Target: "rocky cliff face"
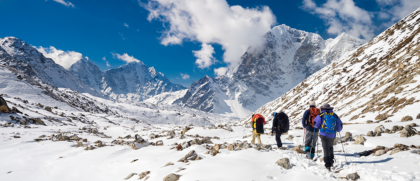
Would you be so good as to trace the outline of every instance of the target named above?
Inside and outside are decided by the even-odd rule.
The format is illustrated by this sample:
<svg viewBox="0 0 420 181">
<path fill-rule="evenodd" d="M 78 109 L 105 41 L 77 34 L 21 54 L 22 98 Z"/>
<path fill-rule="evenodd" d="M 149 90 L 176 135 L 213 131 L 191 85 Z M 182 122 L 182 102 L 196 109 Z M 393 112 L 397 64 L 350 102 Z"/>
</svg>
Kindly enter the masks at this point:
<svg viewBox="0 0 420 181">
<path fill-rule="evenodd" d="M 291 28 L 285 25 L 281 25 L 274 28 L 265 35 L 266 43 L 264 48 L 258 52 L 254 52 L 248 51 L 241 57 L 242 61 L 238 66 L 228 71 L 228 75 L 215 78 L 210 78 L 206 77 L 192 85 L 182 100 L 183 105 L 200 110 L 221 113 L 232 113 L 239 117 L 244 117 L 261 106 L 285 93 L 312 74 L 366 42 L 346 34 L 342 34 L 334 39 L 323 40 L 318 34 L 310 33 Z"/>
<path fill-rule="evenodd" d="M 420 56 L 419 52 L 420 48 L 420 8 L 367 43 L 348 54 L 340 58 L 307 78 L 280 97 L 271 102 L 266 104 L 255 111 L 269 118 L 271 117 L 272 112 L 284 109 L 293 123 L 292 125 L 300 126 L 300 120 L 303 113 L 309 107 L 308 102 L 312 100 L 317 102 L 320 105 L 327 103 L 335 107 L 335 111 L 341 118 L 345 122 L 366 122 L 367 120 L 384 121 L 389 119 L 392 121 L 400 121 L 403 116 L 401 113 L 411 112 L 418 109 L 420 105 L 420 87 L 418 81 L 420 81 Z M 249 116 L 242 121 L 245 123 Z"/>
<path fill-rule="evenodd" d="M 17 69 L 21 71 L 35 79 L 54 86 L 59 87 L 69 88 L 79 92 L 85 93 L 89 93 L 93 95 L 100 96 L 100 94 L 81 81 L 70 72 L 54 62 L 52 59 L 44 57 L 42 53 L 41 53 L 35 48 L 23 41 L 14 37 L 6 37 L 1 39 L 0 40 L 0 63 L 3 65 L 9 66 Z"/>
</svg>

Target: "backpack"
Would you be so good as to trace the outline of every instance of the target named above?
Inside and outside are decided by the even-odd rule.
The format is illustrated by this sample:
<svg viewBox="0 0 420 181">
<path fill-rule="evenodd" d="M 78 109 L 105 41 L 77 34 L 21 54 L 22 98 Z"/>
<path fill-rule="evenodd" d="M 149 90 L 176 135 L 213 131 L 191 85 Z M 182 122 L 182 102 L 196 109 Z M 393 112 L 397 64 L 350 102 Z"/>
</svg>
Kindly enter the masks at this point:
<svg viewBox="0 0 420 181">
<path fill-rule="evenodd" d="M 277 121 L 277 130 L 282 133 L 285 133 L 289 131 L 289 119 L 287 115 L 284 112 L 278 113 L 276 115 L 278 123 Z"/>
<path fill-rule="evenodd" d="M 255 131 L 255 132 L 259 134 L 263 134 L 264 132 L 264 125 L 266 122 L 265 123 L 265 118 L 261 115 L 259 114 L 257 114 L 253 116 L 253 120 Z"/>
<path fill-rule="evenodd" d="M 309 120 L 308 118 L 307 122 L 308 120 L 307 124 L 311 125 L 311 126 L 313 129 L 315 124 L 314 119 L 320 114 L 320 110 L 318 108 L 312 107 L 308 110 L 310 110 Z"/>
<path fill-rule="evenodd" d="M 337 117 L 336 116 L 333 112 L 329 113 L 323 113 L 320 115 L 319 115 L 323 121 L 322 126 L 320 127 L 322 127 L 320 131 L 324 133 L 331 134 L 335 134 L 336 132 Z"/>
</svg>

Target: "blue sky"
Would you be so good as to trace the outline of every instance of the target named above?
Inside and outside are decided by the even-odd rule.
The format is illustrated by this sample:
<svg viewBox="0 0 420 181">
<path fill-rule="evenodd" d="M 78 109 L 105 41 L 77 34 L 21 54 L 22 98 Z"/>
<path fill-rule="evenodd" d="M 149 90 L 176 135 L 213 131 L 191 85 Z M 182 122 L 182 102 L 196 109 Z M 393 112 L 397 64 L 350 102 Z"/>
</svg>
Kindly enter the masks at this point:
<svg viewBox="0 0 420 181">
<path fill-rule="evenodd" d="M 369 39 L 375 36 L 400 19 L 416 9 L 420 6 L 420 1 L 416 0 L 275 0 L 201 0 L 194 1 L 182 0 L 140 0 L 0 0 L 0 15 L 2 19 L 0 31 L 0 37 L 13 36 L 21 39 L 34 46 L 41 47 L 57 54 L 62 50 L 68 56 L 63 62 L 82 55 L 88 57 L 99 66 L 102 71 L 123 65 L 128 61 L 141 61 L 150 67 L 154 66 L 157 70 L 165 74 L 171 81 L 188 87 L 192 82 L 201 78 L 206 75 L 216 76 L 215 69 L 228 66 L 236 62 L 242 50 L 237 47 L 245 47 L 259 41 L 257 37 L 266 32 L 270 27 L 281 24 L 285 24 L 293 28 L 320 34 L 324 39 L 333 38 L 342 32 L 346 32 L 362 38 Z M 187 19 L 176 19 L 179 11 L 187 12 Z M 243 22 L 249 15 L 254 18 L 251 24 Z M 233 5 L 238 5 L 244 9 L 231 10 Z M 166 2 L 173 2 L 168 10 Z M 150 12 L 156 12 L 155 16 L 149 17 Z M 190 31 L 192 27 L 197 31 Z M 225 18 L 230 21 L 226 24 Z M 190 23 L 179 22 L 184 20 Z"/>
</svg>

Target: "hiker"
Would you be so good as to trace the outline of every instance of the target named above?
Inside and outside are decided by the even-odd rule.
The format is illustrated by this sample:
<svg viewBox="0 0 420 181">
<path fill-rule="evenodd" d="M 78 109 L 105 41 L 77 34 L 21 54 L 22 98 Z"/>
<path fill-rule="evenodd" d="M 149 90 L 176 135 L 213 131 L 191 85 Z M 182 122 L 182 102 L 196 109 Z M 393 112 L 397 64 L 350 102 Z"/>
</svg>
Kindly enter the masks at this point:
<svg viewBox="0 0 420 181">
<path fill-rule="evenodd" d="M 251 144 L 255 144 L 255 139 L 256 137 L 258 139 L 258 143 L 261 144 L 261 142 L 260 135 L 264 133 L 264 125 L 266 124 L 265 119 L 261 114 L 253 114 L 251 123 L 253 130 Z"/>
<path fill-rule="evenodd" d="M 332 107 L 328 104 L 324 104 L 321 108 L 322 113 L 315 118 L 315 128 L 320 129 L 320 138 L 321 140 L 324 153 L 324 158 L 325 166 L 330 172 L 331 170 L 332 165 L 333 167 L 334 159 L 334 154 L 333 145 L 337 130 L 339 133 L 342 129 L 342 122 L 338 116 L 333 112 L 333 107 Z"/>
<path fill-rule="evenodd" d="M 289 119 L 287 115 L 285 114 L 283 110 L 282 109 L 279 113 L 275 112 L 273 114 L 274 119 L 273 117 L 272 133 L 274 132 L 276 133 L 275 137 L 277 144 L 278 148 L 282 147 L 282 143 L 280 138 L 282 133 L 287 133 L 289 129 Z"/>
<path fill-rule="evenodd" d="M 302 125 L 305 130 L 305 136 L 304 134 L 305 143 L 304 141 L 305 147 L 304 151 L 307 156 L 307 158 L 312 159 L 314 158 L 315 154 L 314 155 L 319 132 L 319 129 L 314 128 L 314 119 L 320 114 L 320 110 L 316 107 L 316 103 L 312 100 L 309 104 L 310 108 L 304 112 L 304 114 L 302 120 Z"/>
</svg>

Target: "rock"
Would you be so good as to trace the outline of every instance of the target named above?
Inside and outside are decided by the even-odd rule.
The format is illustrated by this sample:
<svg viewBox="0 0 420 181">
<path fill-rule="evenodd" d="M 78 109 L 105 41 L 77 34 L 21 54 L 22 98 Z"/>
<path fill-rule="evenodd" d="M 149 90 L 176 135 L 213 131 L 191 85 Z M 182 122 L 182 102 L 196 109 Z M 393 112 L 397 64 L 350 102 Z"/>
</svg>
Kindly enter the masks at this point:
<svg viewBox="0 0 420 181">
<path fill-rule="evenodd" d="M 178 181 L 181 176 L 176 174 L 170 173 L 172 174 L 167 175 L 163 180 L 164 181 Z"/>
<path fill-rule="evenodd" d="M 217 153 L 220 149 L 220 145 L 219 144 L 215 144 L 213 149 L 217 151 Z"/>
<path fill-rule="evenodd" d="M 413 128 L 409 126 L 404 128 L 403 129 L 401 132 L 400 138 L 401 137 L 410 137 L 415 135 L 416 134 L 416 130 Z"/>
<path fill-rule="evenodd" d="M 402 118 L 401 122 L 411 121 L 414 119 L 410 116 L 406 116 Z"/>
<path fill-rule="evenodd" d="M 139 178 L 139 180 L 144 178 L 151 173 L 149 172 L 151 171 L 147 171 L 143 172 L 140 174 L 138 180 Z"/>
<path fill-rule="evenodd" d="M 138 161 L 138 159 L 135 159 L 130 162 L 131 163 Z"/>
<path fill-rule="evenodd" d="M 170 162 L 168 163 L 164 166 L 164 167 L 172 165 L 174 165 L 174 163 Z"/>
<path fill-rule="evenodd" d="M 211 151 L 211 155 L 213 156 L 216 156 L 219 152 L 214 149 Z"/>
<path fill-rule="evenodd" d="M 0 95 L 0 113 L 10 113 L 11 111 L 7 104 L 7 103 Z"/>
<path fill-rule="evenodd" d="M 34 119 L 36 123 L 42 125 L 46 125 L 40 118 L 36 118 Z"/>
<path fill-rule="evenodd" d="M 181 133 L 181 134 L 185 134 L 188 130 L 188 128 L 184 128 L 182 132 Z"/>
<path fill-rule="evenodd" d="M 176 146 L 177 151 L 182 151 L 183 149 L 182 145 L 180 144 Z"/>
<path fill-rule="evenodd" d="M 190 160 L 195 160 L 198 156 L 194 150 L 190 151 L 189 153 L 179 160 L 177 161 L 180 162 L 184 162 Z"/>
<path fill-rule="evenodd" d="M 235 147 L 234 145 L 230 144 L 228 147 L 229 152 L 230 151 L 234 151 Z"/>
<path fill-rule="evenodd" d="M 373 137 L 374 136 L 374 132 L 372 131 L 368 131 L 367 136 Z"/>
<path fill-rule="evenodd" d="M 355 139 L 355 143 L 353 144 L 357 144 L 364 145 L 365 140 L 366 142 L 366 137 L 365 139 L 362 135 L 360 135 Z"/>
<path fill-rule="evenodd" d="M 163 146 L 164 144 L 162 140 L 158 140 L 157 142 L 156 140 L 155 146 Z"/>
<path fill-rule="evenodd" d="M 389 129 L 385 129 L 384 132 L 385 133 L 390 133 L 390 130 Z"/>
<path fill-rule="evenodd" d="M 295 129 L 303 130 L 302 129 L 304 128 L 302 127 L 295 127 Z"/>
<path fill-rule="evenodd" d="M 415 123 L 411 123 L 410 126 L 412 127 L 416 127 L 418 125 Z"/>
<path fill-rule="evenodd" d="M 290 160 L 288 158 L 284 158 L 279 160 L 275 163 L 278 165 L 284 168 L 285 169 L 291 169 L 292 167 L 290 163 Z"/>
<path fill-rule="evenodd" d="M 420 119 L 420 113 L 419 113 L 416 118 L 416 119 Z"/>
<path fill-rule="evenodd" d="M 232 126 L 231 128 L 230 126 L 227 130 L 231 132 L 233 132 Z"/>
<path fill-rule="evenodd" d="M 172 131 L 169 131 L 167 135 L 173 137 L 177 136 L 176 135 L 174 130 L 170 130 Z"/>
<path fill-rule="evenodd" d="M 127 180 L 134 176 L 134 175 L 138 175 L 136 173 L 132 173 L 130 174 L 124 179 Z"/>
<path fill-rule="evenodd" d="M 298 153 L 303 154 L 304 153 L 303 148 L 303 146 L 301 145 L 297 145 L 299 146 L 296 146 L 290 150 L 295 151 Z"/>
<path fill-rule="evenodd" d="M 380 114 L 374 118 L 376 119 L 374 120 L 383 121 L 390 117 L 387 113 L 383 113 L 385 114 Z"/>
<path fill-rule="evenodd" d="M 383 133 L 385 129 L 386 128 L 382 125 L 379 126 L 374 129 L 374 132 L 379 133 Z"/>
<path fill-rule="evenodd" d="M 46 106 L 45 109 L 46 110 L 50 112 L 52 112 L 52 108 L 48 106 Z"/>
<path fill-rule="evenodd" d="M 260 147 L 266 149 L 271 150 L 272 149 L 271 145 L 267 145 L 269 144 L 265 145 L 263 145 Z"/>
<path fill-rule="evenodd" d="M 286 139 L 290 140 L 293 140 L 294 136 L 293 135 L 288 135 L 290 136 Z"/>
<path fill-rule="evenodd" d="M 357 173 L 356 171 L 356 173 L 348 174 L 346 177 L 347 180 L 355 180 L 360 179 L 360 177 Z"/>
<path fill-rule="evenodd" d="M 375 156 L 381 156 L 381 155 L 385 154 L 385 150 L 378 150 L 375 152 Z"/>
<path fill-rule="evenodd" d="M 352 139 L 352 134 L 350 132 L 346 132 L 344 137 L 342 137 L 342 141 L 345 142 L 353 140 Z"/>
<path fill-rule="evenodd" d="M 193 139 L 190 144 L 193 145 L 197 145 L 195 144 L 200 145 L 202 144 L 202 141 L 196 138 L 197 139 Z"/>
<path fill-rule="evenodd" d="M 135 143 L 135 142 L 133 142 L 129 144 L 130 147 L 135 150 L 139 149 L 139 147 L 138 149 Z"/>
<path fill-rule="evenodd" d="M 370 124 L 374 122 L 371 120 L 366 121 L 367 124 Z"/>
<path fill-rule="evenodd" d="M 15 113 L 19 113 L 22 114 L 22 112 L 15 107 L 12 107 L 12 111 Z"/>
<path fill-rule="evenodd" d="M 397 153 L 402 151 L 398 148 L 394 148 L 391 152 L 390 155 L 396 154 Z"/>
<path fill-rule="evenodd" d="M 381 136 L 381 132 L 377 132 L 375 136 L 376 137 L 377 137 Z"/>
<path fill-rule="evenodd" d="M 383 146 L 377 146 L 376 149 L 379 150 L 385 150 L 387 148 Z"/>
<path fill-rule="evenodd" d="M 77 142 L 77 146 L 75 147 L 83 147 L 83 143 L 81 142 Z"/>
<path fill-rule="evenodd" d="M 179 138 L 180 139 L 185 139 L 187 137 L 183 134 L 181 134 Z"/>
</svg>

